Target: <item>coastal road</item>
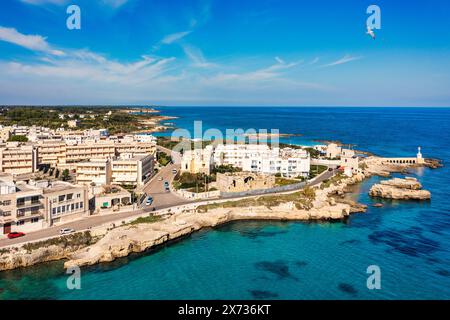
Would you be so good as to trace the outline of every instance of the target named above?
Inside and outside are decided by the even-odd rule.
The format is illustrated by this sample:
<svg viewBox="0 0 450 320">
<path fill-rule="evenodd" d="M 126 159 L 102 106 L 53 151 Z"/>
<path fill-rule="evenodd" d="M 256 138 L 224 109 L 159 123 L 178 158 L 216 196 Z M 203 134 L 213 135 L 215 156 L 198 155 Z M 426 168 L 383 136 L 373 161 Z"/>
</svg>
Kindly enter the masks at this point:
<svg viewBox="0 0 450 320">
<path fill-rule="evenodd" d="M 77 230 L 85 230 L 89 228 L 131 217 L 139 215 L 146 212 L 151 212 L 153 207 L 157 210 L 178 206 L 185 204 L 193 203 L 193 201 L 186 200 L 179 197 L 172 193 L 164 191 L 163 182 L 167 180 L 170 184 L 175 176 L 172 172 L 172 168 L 179 170 L 179 164 L 172 164 L 163 168 L 152 179 L 147 185 L 144 190 L 154 198 L 154 203 L 150 206 L 143 209 L 138 208 L 132 211 L 115 213 L 104 215 L 94 215 L 84 219 L 44 229 L 36 232 L 28 233 L 25 237 L 14 239 L 0 239 L 0 248 L 8 246 L 47 238 L 57 236 L 62 228 L 71 228 Z M 335 171 L 326 171 L 315 181 L 308 186 L 316 185 L 327 179 L 331 178 L 335 173 Z M 250 196 L 241 196 L 227 199 L 229 201 Z M 162 182 L 158 179 L 160 176 L 164 178 Z"/>
</svg>

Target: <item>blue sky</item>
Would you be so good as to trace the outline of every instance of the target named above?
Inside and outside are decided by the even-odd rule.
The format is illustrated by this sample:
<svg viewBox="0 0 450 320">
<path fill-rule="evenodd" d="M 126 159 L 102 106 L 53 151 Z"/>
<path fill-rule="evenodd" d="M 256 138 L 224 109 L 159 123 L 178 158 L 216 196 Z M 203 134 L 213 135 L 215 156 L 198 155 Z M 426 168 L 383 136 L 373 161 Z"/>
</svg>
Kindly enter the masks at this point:
<svg viewBox="0 0 450 320">
<path fill-rule="evenodd" d="M 319 0 L 313 1 L 285 0 L 40 0 L 2 0 L 0 10 L 0 104 L 142 104 L 187 105 L 362 106 L 450 106 L 450 0 L 383 1 L 377 0 Z M 376 39 L 372 40 L 366 33 L 366 9 L 371 3 L 381 7 L 381 30 L 375 30 Z M 81 9 L 81 30 L 68 30 L 66 26 L 66 10 L 69 4 L 77 4 Z"/>
</svg>

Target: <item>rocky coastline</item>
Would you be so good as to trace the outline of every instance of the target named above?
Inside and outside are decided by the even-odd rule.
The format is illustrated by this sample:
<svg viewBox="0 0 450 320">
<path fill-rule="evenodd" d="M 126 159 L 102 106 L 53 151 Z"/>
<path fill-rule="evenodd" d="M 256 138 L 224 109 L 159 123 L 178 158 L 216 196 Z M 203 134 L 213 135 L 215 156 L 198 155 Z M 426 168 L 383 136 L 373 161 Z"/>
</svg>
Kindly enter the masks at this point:
<svg viewBox="0 0 450 320">
<path fill-rule="evenodd" d="M 406 200 L 429 200 L 431 197 L 431 193 L 427 190 L 422 190 L 422 185 L 415 178 L 407 177 L 404 179 L 396 178 L 382 181 L 378 184 L 373 185 L 369 191 L 369 195 L 373 197 L 377 197 L 389 199 Z"/>
<path fill-rule="evenodd" d="M 215 203 L 211 205 L 173 214 L 155 221 L 125 225 L 113 228 L 105 227 L 85 232 L 89 241 L 59 243 L 51 245 L 43 243 L 32 248 L 18 247 L 8 250 L 0 248 L 0 271 L 29 266 L 43 262 L 66 259 L 64 267 L 85 266 L 112 261 L 118 258 L 127 256 L 132 253 L 143 252 L 173 240 L 179 239 L 203 228 L 213 228 L 229 222 L 243 220 L 315 221 L 337 221 L 346 219 L 349 215 L 359 212 L 365 212 L 367 206 L 345 198 L 345 194 L 351 192 L 349 186 L 356 184 L 373 175 L 387 176 L 393 172 L 401 172 L 405 171 L 405 166 L 401 166 L 381 164 L 375 157 L 369 157 L 364 160 L 364 169 L 350 177 L 346 177 L 342 175 L 335 176 L 308 190 L 300 191 L 268 196 L 255 196 L 245 199 L 219 203 Z M 379 184 L 385 188 L 407 186 L 404 190 L 411 192 L 424 191 L 416 180 L 410 179 L 406 182 L 393 181 Z"/>
</svg>

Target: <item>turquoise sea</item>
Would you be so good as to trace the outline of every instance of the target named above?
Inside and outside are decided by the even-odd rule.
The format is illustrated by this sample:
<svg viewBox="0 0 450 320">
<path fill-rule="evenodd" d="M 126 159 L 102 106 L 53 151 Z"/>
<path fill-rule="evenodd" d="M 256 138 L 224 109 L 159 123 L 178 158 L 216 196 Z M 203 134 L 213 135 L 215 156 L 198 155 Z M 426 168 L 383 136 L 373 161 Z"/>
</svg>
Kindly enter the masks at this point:
<svg viewBox="0 0 450 320">
<path fill-rule="evenodd" d="M 195 120 L 203 120 L 204 128 L 234 129 L 238 128 L 279 129 L 281 133 L 301 133 L 300 137 L 285 138 L 286 143 L 313 144 L 315 140 L 337 140 L 380 155 L 393 156 L 414 156 L 419 145 L 425 157 L 443 159 L 445 167 L 438 169 L 416 169 L 408 175 L 417 177 L 432 194 L 432 200 L 424 202 L 384 201 L 384 208 L 374 208 L 369 205 L 381 201 L 370 199 L 367 194 L 370 186 L 381 178 L 374 177 L 355 187 L 354 198 L 370 206 L 365 214 L 354 214 L 345 222 L 331 223 L 259 222 L 241 222 L 228 224 L 216 229 L 202 231 L 182 240 L 148 253 L 130 256 L 111 263 L 82 269 L 81 290 L 68 290 L 62 262 L 49 263 L 30 268 L 0 273 L 0 299 L 450 299 L 450 185 L 448 160 L 450 156 L 450 108 L 254 108 L 164 107 L 161 114 L 181 117 L 172 121 L 177 127 L 191 129 Z M 366 270 L 369 265 L 378 265 L 381 270 L 381 290 L 369 290 L 366 286 L 367 275 Z"/>
</svg>

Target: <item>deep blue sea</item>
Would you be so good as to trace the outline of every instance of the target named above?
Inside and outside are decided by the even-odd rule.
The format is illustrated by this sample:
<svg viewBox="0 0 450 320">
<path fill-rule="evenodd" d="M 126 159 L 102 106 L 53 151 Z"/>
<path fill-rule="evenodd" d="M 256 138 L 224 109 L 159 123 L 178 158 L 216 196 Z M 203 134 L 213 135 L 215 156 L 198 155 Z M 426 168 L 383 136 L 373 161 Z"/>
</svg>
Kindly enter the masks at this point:
<svg viewBox="0 0 450 320">
<path fill-rule="evenodd" d="M 388 156 L 414 156 L 421 145 L 423 156 L 442 159 L 445 166 L 439 169 L 417 169 L 408 175 L 417 177 L 432 194 L 430 202 L 384 201 L 385 207 L 375 208 L 370 205 L 381 200 L 371 200 L 367 194 L 371 185 L 381 178 L 374 177 L 355 187 L 354 199 L 369 205 L 367 213 L 353 215 L 345 222 L 331 223 L 257 222 L 236 222 L 214 229 L 201 231 L 187 238 L 149 253 L 130 256 L 111 263 L 82 269 L 81 290 L 68 290 L 62 262 L 49 263 L 30 268 L 0 273 L 0 299 L 450 299 L 450 206 L 449 201 L 450 109 L 436 108 L 210 108 L 162 107 L 162 114 L 181 117 L 170 121 L 180 128 L 192 128 L 194 120 L 202 120 L 204 128 L 235 129 L 279 129 L 281 133 L 294 133 L 303 135 L 284 139 L 287 143 L 314 144 L 314 140 L 335 140 L 355 145 L 357 149 Z M 381 290 L 369 290 L 365 284 L 368 276 L 366 272 L 368 265 L 378 265 L 381 271 Z"/>
</svg>

